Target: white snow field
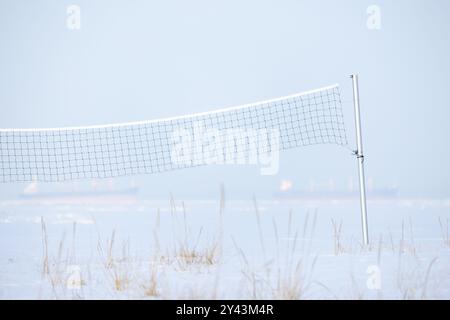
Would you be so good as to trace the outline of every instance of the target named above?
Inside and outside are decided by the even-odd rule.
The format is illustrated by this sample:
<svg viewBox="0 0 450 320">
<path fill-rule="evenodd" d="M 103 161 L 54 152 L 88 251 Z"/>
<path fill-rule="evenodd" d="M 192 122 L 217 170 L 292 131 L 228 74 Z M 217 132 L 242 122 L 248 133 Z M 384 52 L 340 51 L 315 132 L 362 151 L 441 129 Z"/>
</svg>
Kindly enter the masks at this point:
<svg viewBox="0 0 450 320">
<path fill-rule="evenodd" d="M 355 200 L 304 201 L 252 199 L 223 201 L 219 199 L 206 201 L 174 199 L 168 196 L 167 200 L 105 203 L 65 204 L 19 200 L 0 202 L 0 299 L 17 299 L 450 299 L 450 199 L 399 199 L 368 201 L 371 244 L 369 248 L 362 248 L 359 203 Z"/>
</svg>

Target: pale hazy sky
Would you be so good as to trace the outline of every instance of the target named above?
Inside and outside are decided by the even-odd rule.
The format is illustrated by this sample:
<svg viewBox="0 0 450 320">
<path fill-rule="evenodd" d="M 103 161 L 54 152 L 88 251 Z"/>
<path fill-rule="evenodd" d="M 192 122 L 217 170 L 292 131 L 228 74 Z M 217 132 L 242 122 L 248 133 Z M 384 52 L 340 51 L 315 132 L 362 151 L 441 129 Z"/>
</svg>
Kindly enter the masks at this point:
<svg viewBox="0 0 450 320">
<path fill-rule="evenodd" d="M 129 1 L 93 0 L 50 1 L 0 0 L 0 127 L 47 127 L 98 124 L 142 120 L 231 106 L 289 94 L 335 83 L 341 84 L 350 143 L 354 144 L 351 92 L 349 73 L 360 73 L 362 117 L 367 176 L 372 177 L 375 185 L 381 187 L 396 183 L 402 194 L 448 196 L 450 192 L 449 147 L 450 126 L 449 91 L 450 59 L 450 2 L 446 0 L 430 0 L 365 1 L 359 0 L 259 1 Z M 309 180 L 325 181 L 332 176 L 344 188 L 352 175 L 356 179 L 356 162 L 347 149 L 334 146 L 316 146 L 282 152 L 280 172 L 277 176 L 263 177 L 254 167 L 206 167 L 136 178 L 149 196 L 166 196 L 170 190 L 182 196 L 205 197 L 217 194 L 218 185 L 222 180 L 230 194 L 243 197 L 271 195 L 282 179 L 292 179 L 297 186 L 306 186 Z M 66 28 L 66 7 L 72 3 L 81 7 L 81 29 L 77 31 Z M 371 30 L 366 26 L 368 5 L 378 5 L 381 11 L 381 30 Z M 4 196 L 21 189 L 23 185 L 2 185 L 0 190 Z"/>
</svg>

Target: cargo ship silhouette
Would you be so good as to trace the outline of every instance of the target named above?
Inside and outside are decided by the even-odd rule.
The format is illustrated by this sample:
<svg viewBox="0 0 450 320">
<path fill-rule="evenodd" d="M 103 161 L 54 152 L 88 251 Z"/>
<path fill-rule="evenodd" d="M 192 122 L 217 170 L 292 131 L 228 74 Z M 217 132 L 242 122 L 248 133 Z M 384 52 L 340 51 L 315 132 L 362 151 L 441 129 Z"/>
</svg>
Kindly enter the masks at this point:
<svg viewBox="0 0 450 320">
<path fill-rule="evenodd" d="M 55 185 L 39 184 L 36 182 L 29 183 L 18 197 L 22 200 L 57 203 L 70 203 L 74 204 L 93 203 L 112 203 L 116 204 L 121 203 L 131 203 L 136 201 L 139 191 L 139 187 L 132 181 L 130 186 L 122 187 L 119 188 L 115 186 L 112 180 L 102 181 L 94 180 L 89 183 L 80 183 L 74 182 Z"/>
<path fill-rule="evenodd" d="M 282 180 L 278 191 L 273 194 L 274 198 L 282 199 L 303 200 L 319 200 L 334 199 L 345 200 L 358 199 L 359 195 L 359 190 L 357 184 L 351 179 L 347 188 L 337 188 L 333 179 L 329 179 L 327 183 L 317 183 L 313 180 L 310 181 L 308 187 L 295 189 L 294 184 L 291 180 Z M 368 198 L 380 200 L 397 198 L 398 194 L 398 188 L 394 184 L 386 187 L 378 188 L 374 188 L 372 179 L 368 179 L 366 192 Z"/>
</svg>

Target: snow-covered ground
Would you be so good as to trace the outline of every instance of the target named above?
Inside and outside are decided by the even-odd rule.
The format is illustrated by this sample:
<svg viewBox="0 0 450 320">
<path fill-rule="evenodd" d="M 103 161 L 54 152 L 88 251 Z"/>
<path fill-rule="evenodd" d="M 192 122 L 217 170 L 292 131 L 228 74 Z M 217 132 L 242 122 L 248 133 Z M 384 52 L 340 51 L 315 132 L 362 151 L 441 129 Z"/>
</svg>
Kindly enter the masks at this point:
<svg viewBox="0 0 450 320">
<path fill-rule="evenodd" d="M 0 298 L 39 299 L 130 299 L 228 298 L 335 299 L 450 299 L 450 201 L 445 199 L 400 199 L 368 202 L 371 243 L 369 249 L 361 246 L 359 206 L 358 201 L 298 201 L 257 199 L 221 201 L 217 199 L 208 201 L 171 199 L 158 201 L 142 200 L 133 203 L 73 204 L 57 204 L 50 202 L 0 201 Z"/>
</svg>

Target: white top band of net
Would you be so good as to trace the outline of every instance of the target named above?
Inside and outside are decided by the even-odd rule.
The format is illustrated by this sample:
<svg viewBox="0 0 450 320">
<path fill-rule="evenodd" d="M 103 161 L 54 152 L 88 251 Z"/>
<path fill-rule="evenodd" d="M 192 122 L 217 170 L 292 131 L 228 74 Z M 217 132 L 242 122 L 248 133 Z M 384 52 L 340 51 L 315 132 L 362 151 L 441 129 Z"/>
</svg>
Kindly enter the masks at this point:
<svg viewBox="0 0 450 320">
<path fill-rule="evenodd" d="M 107 178 L 130 175 L 155 173 L 215 163 L 231 163 L 230 160 L 241 162 L 252 157 L 257 157 L 260 153 L 286 149 L 315 144 L 329 144 L 347 145 L 346 135 L 339 89 L 338 84 L 328 87 L 276 99 L 235 107 L 171 118 L 128 123 L 81 127 L 22 129 L 0 129 L 0 182 L 17 182 L 40 181 L 47 182 L 96 178 Z"/>
</svg>

